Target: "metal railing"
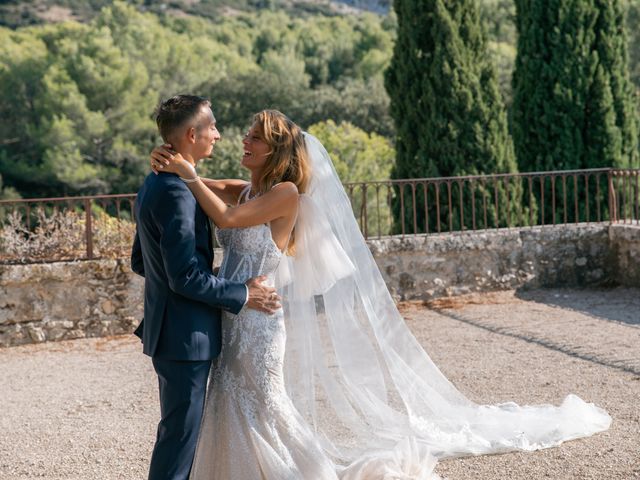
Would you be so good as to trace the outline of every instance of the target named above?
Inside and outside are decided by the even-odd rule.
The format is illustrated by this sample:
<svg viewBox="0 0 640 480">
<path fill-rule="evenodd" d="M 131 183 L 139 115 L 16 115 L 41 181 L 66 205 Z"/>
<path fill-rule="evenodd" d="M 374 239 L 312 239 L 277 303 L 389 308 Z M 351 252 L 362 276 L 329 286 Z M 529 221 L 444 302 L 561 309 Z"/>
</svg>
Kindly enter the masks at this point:
<svg viewBox="0 0 640 480">
<path fill-rule="evenodd" d="M 503 228 L 545 226 L 585 223 L 607 222 L 636 223 L 640 217 L 639 200 L 640 169 L 613 169 L 596 169 L 430 178 L 350 183 L 344 185 L 365 238 L 379 238 L 389 235 L 409 235 L 481 230 Z"/>
<path fill-rule="evenodd" d="M 639 224 L 640 220 L 640 169 L 617 169 L 610 172 L 610 203 L 611 223 L 634 224 Z"/>
<path fill-rule="evenodd" d="M 365 238 L 380 238 L 391 235 L 415 235 L 505 228 L 545 226 L 600 222 L 637 224 L 640 217 L 640 169 L 591 169 L 579 170 L 414 179 L 348 183 L 344 185 L 360 227 Z M 0 263 L 27 263 L 128 256 L 135 229 L 133 209 L 135 194 L 10 200 L 0 201 Z"/>
</svg>

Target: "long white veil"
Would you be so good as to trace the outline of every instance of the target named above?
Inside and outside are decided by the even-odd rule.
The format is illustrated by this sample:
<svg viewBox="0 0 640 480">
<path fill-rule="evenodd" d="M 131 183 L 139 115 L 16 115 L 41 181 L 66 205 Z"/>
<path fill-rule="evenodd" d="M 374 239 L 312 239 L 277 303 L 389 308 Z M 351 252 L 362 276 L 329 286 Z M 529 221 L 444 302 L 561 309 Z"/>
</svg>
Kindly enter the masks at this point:
<svg viewBox="0 0 640 480">
<path fill-rule="evenodd" d="M 296 407 L 316 431 L 326 450 L 338 465 L 359 465 L 357 469 L 360 474 L 383 462 L 388 470 L 394 461 L 403 478 L 433 478 L 426 475 L 436 461 L 432 458 L 546 448 L 568 440 L 590 435 L 608 429 L 611 419 L 605 411 L 572 395 L 567 396 L 561 405 L 519 406 L 513 403 L 485 406 L 472 403 L 447 380 L 412 334 L 399 313 L 360 231 L 347 196 L 326 150 L 315 137 L 305 134 L 312 170 L 312 180 L 308 193 L 302 196 L 296 229 L 296 256 L 282 259 L 276 281 L 282 293 L 287 333 L 285 368 L 286 388 Z"/>
</svg>

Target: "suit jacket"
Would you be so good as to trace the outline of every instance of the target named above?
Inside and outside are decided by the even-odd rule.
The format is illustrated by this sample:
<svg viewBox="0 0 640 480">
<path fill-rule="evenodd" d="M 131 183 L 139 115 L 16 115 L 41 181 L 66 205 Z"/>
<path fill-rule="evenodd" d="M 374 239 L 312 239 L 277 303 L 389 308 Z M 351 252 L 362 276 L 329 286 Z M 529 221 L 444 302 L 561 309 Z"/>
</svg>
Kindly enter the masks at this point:
<svg viewBox="0 0 640 480">
<path fill-rule="evenodd" d="M 217 278 L 212 272 L 213 254 L 210 224 L 205 214 L 186 185 L 176 175 L 165 173 L 156 174 L 151 173 L 147 177 L 136 198 L 135 211 L 137 226 L 131 257 L 131 269 L 145 278 L 144 305 L 144 318 L 135 333 L 142 339 L 144 354 L 168 360 L 190 361 L 214 359 L 219 353 L 221 346 L 221 309 L 237 314 L 242 308 L 247 298 L 247 288 L 244 284 Z"/>
</svg>

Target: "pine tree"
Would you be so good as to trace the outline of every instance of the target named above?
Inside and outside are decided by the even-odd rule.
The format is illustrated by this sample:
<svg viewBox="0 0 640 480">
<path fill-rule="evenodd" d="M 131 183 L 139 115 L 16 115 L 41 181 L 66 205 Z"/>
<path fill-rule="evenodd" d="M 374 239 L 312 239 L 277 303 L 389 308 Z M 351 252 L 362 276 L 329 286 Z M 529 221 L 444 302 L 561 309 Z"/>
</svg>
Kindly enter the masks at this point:
<svg viewBox="0 0 640 480">
<path fill-rule="evenodd" d="M 638 120 L 633 90 L 629 77 L 624 14 L 620 0 L 517 0 L 518 53 L 513 81 L 514 98 L 512 116 L 512 128 L 519 169 L 525 171 L 565 170 L 604 167 L 639 167 L 637 144 Z M 568 220 L 594 220 L 594 215 L 586 217 L 585 198 L 589 196 L 591 213 L 596 201 L 592 194 L 596 190 L 593 182 L 588 193 L 583 182 L 572 177 L 567 186 L 555 185 L 555 198 L 579 198 L 580 212 L 576 218 L 573 203 L 565 209 Z M 546 208 L 545 222 L 552 221 L 551 186 L 548 182 L 544 187 Z M 555 205 L 556 215 L 565 216 L 564 206 L 561 201 Z M 600 179 L 600 192 L 606 191 L 606 176 Z M 606 203 L 601 196 L 599 200 L 604 209 Z"/>
<path fill-rule="evenodd" d="M 390 110 L 396 126 L 396 165 L 391 176 L 398 179 L 453 176 L 513 172 L 517 170 L 512 144 L 508 131 L 506 115 L 498 87 L 495 70 L 491 62 L 485 35 L 474 0 L 395 0 L 394 5 L 398 20 L 398 35 L 391 64 L 386 73 L 386 86 L 391 99 Z M 465 210 L 464 221 L 459 218 L 459 204 L 448 209 L 448 188 L 445 184 L 440 191 L 441 221 L 460 227 L 460 223 L 470 226 L 470 214 Z M 425 231 L 424 197 L 422 188 L 418 188 L 416 202 L 418 230 Z M 466 199 L 462 203 L 469 205 L 468 186 L 460 187 L 453 185 L 452 198 L 459 198 L 461 188 Z M 489 223 L 495 226 L 497 220 L 503 220 L 507 210 L 502 202 L 502 213 L 496 216 L 495 210 L 489 217 Z M 413 211 L 405 201 L 406 221 L 413 225 Z M 429 213 L 430 232 L 434 230 L 435 214 Z M 435 199 L 435 191 L 429 191 L 427 201 L 432 206 Z M 489 194 L 476 188 L 472 195 Z M 500 187 L 500 197 L 505 202 L 504 191 Z"/>
</svg>

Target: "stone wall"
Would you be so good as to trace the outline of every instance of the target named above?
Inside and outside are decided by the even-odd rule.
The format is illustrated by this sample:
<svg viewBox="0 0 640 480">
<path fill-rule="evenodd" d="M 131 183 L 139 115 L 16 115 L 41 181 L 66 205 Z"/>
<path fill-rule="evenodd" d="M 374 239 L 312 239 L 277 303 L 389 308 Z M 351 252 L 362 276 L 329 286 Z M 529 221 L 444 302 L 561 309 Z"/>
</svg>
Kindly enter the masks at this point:
<svg viewBox="0 0 640 480">
<path fill-rule="evenodd" d="M 416 300 L 484 291 L 521 288 L 612 285 L 640 286 L 640 226 L 593 224 L 587 225 L 531 228 L 408 237 L 393 237 L 369 241 L 370 248 L 393 295 L 396 300 Z M 143 280 L 130 271 L 128 259 L 115 260 L 70 262 L 29 265 L 0 265 L 0 347 L 47 341 L 112 335 L 132 332 L 142 316 Z"/>
<path fill-rule="evenodd" d="M 609 232 L 610 243 L 615 257 L 617 266 L 616 271 L 616 283 L 624 286 L 635 287 L 640 286 L 640 226 L 636 225 L 626 225 L 614 225 L 610 227 Z"/>
<path fill-rule="evenodd" d="M 607 224 L 553 227 L 542 227 L 410 237 L 396 237 L 370 241 L 370 246 L 392 294 L 396 300 L 426 300 L 436 297 L 465 294 L 472 292 L 511 289 L 524 287 L 587 286 L 607 284 L 615 281 L 617 273 L 615 253 L 610 244 Z"/>
<path fill-rule="evenodd" d="M 101 261 L 66 262 L 29 265 L 0 265 L 0 346 L 6 346 L 55 340 L 114 335 L 132 332 L 141 317 L 143 283 L 142 279 L 130 271 L 128 260 L 105 260 Z"/>
</svg>

